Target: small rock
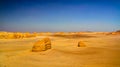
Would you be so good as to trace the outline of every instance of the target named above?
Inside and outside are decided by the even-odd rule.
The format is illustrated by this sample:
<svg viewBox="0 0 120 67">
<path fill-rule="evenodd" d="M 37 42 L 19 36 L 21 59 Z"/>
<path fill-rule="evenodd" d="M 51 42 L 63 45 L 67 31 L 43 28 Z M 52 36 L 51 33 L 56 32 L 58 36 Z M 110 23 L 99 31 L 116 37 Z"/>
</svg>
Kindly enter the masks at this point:
<svg viewBox="0 0 120 67">
<path fill-rule="evenodd" d="M 79 41 L 78 43 L 78 47 L 86 47 L 85 43 L 83 41 Z"/>
</svg>

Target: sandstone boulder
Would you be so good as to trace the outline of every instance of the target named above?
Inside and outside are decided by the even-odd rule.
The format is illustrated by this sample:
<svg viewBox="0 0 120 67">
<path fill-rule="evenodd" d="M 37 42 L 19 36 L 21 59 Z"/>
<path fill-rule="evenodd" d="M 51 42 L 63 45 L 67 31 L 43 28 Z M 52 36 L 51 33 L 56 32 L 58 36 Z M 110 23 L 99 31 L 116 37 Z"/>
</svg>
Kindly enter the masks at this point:
<svg viewBox="0 0 120 67">
<path fill-rule="evenodd" d="M 79 41 L 78 43 L 78 47 L 86 47 L 85 43 L 83 41 Z"/>
<path fill-rule="evenodd" d="M 51 40 L 48 38 L 44 38 L 44 39 L 37 41 L 34 45 L 32 49 L 33 52 L 45 51 L 46 50 L 51 49 Z"/>
</svg>

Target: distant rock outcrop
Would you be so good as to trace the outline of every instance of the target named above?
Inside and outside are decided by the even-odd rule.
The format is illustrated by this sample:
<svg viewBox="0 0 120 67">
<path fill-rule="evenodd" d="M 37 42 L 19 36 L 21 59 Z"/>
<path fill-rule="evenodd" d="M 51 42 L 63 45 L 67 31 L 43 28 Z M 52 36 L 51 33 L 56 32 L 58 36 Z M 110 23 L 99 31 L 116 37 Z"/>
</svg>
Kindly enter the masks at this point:
<svg viewBox="0 0 120 67">
<path fill-rule="evenodd" d="M 115 31 L 118 32 L 120 33 L 120 30 Z"/>
<path fill-rule="evenodd" d="M 79 41 L 78 43 L 78 47 L 86 47 L 85 43 L 83 41 Z"/>
<path fill-rule="evenodd" d="M 36 37 L 37 35 L 37 33 L 32 33 L 26 32 L 28 33 L 15 32 L 1 32 L 0 30 L 0 39 L 20 39 L 27 38 Z"/>
<path fill-rule="evenodd" d="M 114 32 L 110 32 L 106 35 L 120 35 L 120 30 L 118 30 Z"/>
<path fill-rule="evenodd" d="M 44 51 L 50 49 L 51 49 L 51 40 L 49 38 L 45 38 L 41 40 L 36 42 L 33 46 L 32 51 L 35 52 Z"/>
<path fill-rule="evenodd" d="M 112 32 L 107 35 L 120 35 L 120 32 Z"/>
</svg>

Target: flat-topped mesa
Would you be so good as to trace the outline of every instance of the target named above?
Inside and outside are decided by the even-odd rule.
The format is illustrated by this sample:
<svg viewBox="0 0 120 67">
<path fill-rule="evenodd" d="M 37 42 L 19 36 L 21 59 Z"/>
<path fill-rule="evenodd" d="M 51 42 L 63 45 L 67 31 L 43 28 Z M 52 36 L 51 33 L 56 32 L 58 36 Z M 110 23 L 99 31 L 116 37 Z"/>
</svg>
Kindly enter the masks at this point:
<svg viewBox="0 0 120 67">
<path fill-rule="evenodd" d="M 83 41 L 79 41 L 78 43 L 78 47 L 86 47 L 85 43 Z"/>
<path fill-rule="evenodd" d="M 41 40 L 40 40 L 34 43 L 36 44 L 33 45 L 32 52 L 36 52 L 45 51 L 49 49 L 51 49 L 51 40 L 49 38 L 45 38 Z"/>
</svg>

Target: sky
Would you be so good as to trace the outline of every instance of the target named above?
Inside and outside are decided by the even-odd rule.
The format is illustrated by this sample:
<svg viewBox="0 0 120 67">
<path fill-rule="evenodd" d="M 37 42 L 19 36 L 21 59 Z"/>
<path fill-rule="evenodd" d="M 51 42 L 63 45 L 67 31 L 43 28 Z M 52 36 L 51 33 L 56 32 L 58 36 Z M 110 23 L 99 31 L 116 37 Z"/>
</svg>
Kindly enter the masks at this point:
<svg viewBox="0 0 120 67">
<path fill-rule="evenodd" d="M 61 31 L 66 32 L 70 32 L 89 31 L 112 31 L 119 30 L 120 28 L 120 0 L 0 0 L 0 31 L 4 31 L 19 32 L 57 32 Z"/>
</svg>

